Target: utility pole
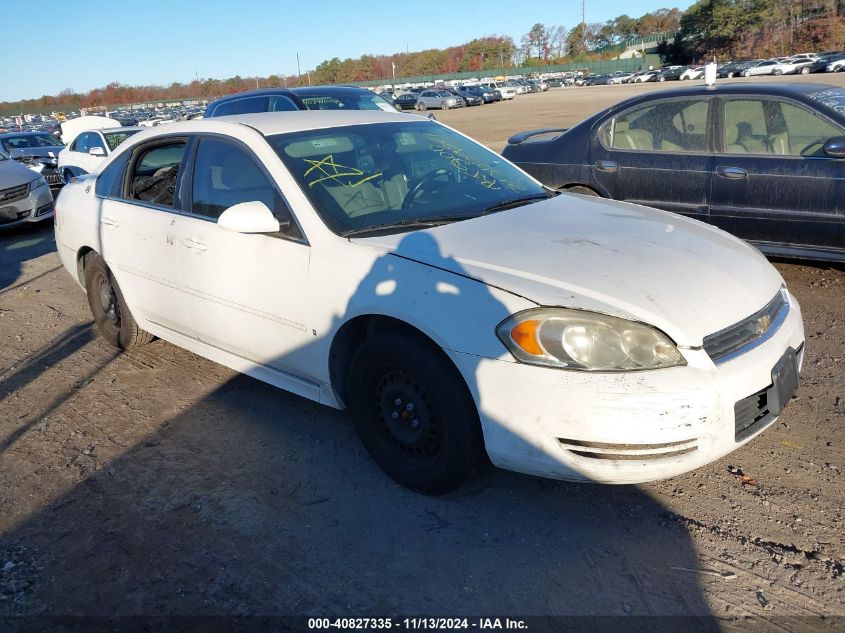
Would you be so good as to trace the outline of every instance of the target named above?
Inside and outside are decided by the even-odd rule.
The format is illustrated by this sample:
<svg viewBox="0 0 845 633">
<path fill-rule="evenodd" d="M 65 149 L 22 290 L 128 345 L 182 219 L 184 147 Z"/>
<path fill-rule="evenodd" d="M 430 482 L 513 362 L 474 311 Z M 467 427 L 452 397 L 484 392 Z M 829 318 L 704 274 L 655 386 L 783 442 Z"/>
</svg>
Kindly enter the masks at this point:
<svg viewBox="0 0 845 633">
<path fill-rule="evenodd" d="M 585 53 L 587 48 L 587 26 L 585 16 L 585 0 L 582 0 L 582 13 L 583 35 L 583 46 Z"/>
<path fill-rule="evenodd" d="M 299 53 L 297 51 L 296 55 L 297 61 L 297 65 L 298 77 L 301 81 L 301 77 L 300 60 Z"/>
</svg>

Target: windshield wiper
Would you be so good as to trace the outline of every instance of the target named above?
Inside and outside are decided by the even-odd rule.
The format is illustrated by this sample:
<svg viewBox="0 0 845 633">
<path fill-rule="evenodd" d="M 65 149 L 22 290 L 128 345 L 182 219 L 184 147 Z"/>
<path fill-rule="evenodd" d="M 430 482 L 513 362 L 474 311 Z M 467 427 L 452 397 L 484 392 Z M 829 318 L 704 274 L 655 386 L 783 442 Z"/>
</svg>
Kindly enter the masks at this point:
<svg viewBox="0 0 845 633">
<path fill-rule="evenodd" d="M 356 229 L 352 229 L 341 234 L 342 237 L 346 238 L 367 233 L 379 232 L 394 229 L 406 230 L 411 229 L 434 227 L 462 220 L 468 219 L 473 216 L 460 215 L 462 216 L 438 217 L 426 219 L 410 219 L 389 223 Z"/>
<path fill-rule="evenodd" d="M 547 192 L 540 194 L 535 194 L 518 198 L 502 201 L 482 210 L 482 214 L 486 214 L 494 212 L 508 209 L 524 205 L 538 200 L 547 199 L 553 197 L 556 193 Z"/>
</svg>

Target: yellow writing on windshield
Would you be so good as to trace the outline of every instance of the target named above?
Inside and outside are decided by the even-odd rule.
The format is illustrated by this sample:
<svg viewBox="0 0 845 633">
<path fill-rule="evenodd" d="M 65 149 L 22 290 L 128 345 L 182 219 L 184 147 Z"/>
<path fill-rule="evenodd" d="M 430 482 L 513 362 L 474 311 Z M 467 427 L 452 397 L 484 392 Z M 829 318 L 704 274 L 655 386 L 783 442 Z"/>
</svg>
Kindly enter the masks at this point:
<svg viewBox="0 0 845 633">
<path fill-rule="evenodd" d="M 340 164 L 335 162 L 331 154 L 319 160 L 305 159 L 305 162 L 311 165 L 304 173 L 304 177 L 307 177 L 314 172 L 316 177 L 308 183 L 309 188 L 321 182 L 330 181 L 338 182 L 345 187 L 356 187 L 368 181 L 381 176 L 383 172 L 379 172 L 368 176 L 366 176 L 362 170 L 352 167 Z M 350 178 L 347 182 L 341 179 Z M 350 180 L 357 177 L 357 180 Z"/>
</svg>

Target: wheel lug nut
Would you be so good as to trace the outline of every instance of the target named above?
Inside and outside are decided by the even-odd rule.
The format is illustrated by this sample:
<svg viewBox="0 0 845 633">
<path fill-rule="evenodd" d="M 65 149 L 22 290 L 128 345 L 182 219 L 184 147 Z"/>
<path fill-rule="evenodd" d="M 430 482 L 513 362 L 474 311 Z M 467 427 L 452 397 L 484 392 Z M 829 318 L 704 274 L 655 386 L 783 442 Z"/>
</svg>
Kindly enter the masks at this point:
<svg viewBox="0 0 845 633">
<path fill-rule="evenodd" d="M 415 419 L 413 419 L 410 424 L 411 428 L 413 429 L 417 429 L 420 425 L 420 424 L 419 420 Z"/>
<path fill-rule="evenodd" d="M 394 405 L 397 406 L 401 406 L 402 402 L 401 399 L 397 398 L 394 401 Z"/>
<path fill-rule="evenodd" d="M 395 420 L 398 419 L 399 415 L 399 413 L 395 411 L 391 413 L 391 418 Z"/>
<path fill-rule="evenodd" d="M 409 412 L 414 410 L 415 408 L 415 407 L 414 403 L 409 403 L 406 407 L 406 411 L 408 411 Z"/>
</svg>

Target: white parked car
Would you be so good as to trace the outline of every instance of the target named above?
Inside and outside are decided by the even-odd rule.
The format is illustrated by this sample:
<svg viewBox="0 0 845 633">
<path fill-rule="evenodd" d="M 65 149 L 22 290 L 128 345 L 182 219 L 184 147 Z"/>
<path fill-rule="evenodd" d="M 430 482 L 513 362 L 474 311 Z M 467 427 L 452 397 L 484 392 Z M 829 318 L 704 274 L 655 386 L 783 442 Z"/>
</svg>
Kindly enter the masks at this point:
<svg viewBox="0 0 845 633">
<path fill-rule="evenodd" d="M 780 61 L 771 59 L 761 61 L 754 65 L 746 69 L 742 72 L 742 76 L 746 77 L 762 75 L 770 75 L 774 74 L 776 69 L 779 65 Z"/>
<path fill-rule="evenodd" d="M 773 423 L 796 389 L 804 342 L 801 311 L 778 273 L 758 251 L 716 228 L 661 210 L 549 190 L 497 154 L 448 127 L 422 117 L 388 113 L 315 111 L 266 113 L 177 123 L 132 136 L 92 174 L 67 184 L 57 202 L 56 242 L 62 263 L 87 294 L 98 332 L 112 345 L 126 349 L 158 337 L 254 377 L 332 407 L 349 407 L 358 433 L 372 457 L 394 480 L 419 491 L 438 494 L 456 487 L 488 455 L 495 465 L 541 476 L 595 482 L 632 483 L 677 475 L 730 453 Z"/>
<path fill-rule="evenodd" d="M 77 135 L 73 141 L 58 154 L 58 168 L 66 183 L 75 177 L 92 172 L 102 160 L 117 148 L 121 143 L 134 134 L 145 128 L 139 127 L 118 127 L 85 131 Z"/>
<path fill-rule="evenodd" d="M 512 85 L 501 82 L 490 82 L 481 84 L 483 87 L 498 91 L 501 94 L 502 100 L 510 100 L 516 97 L 518 93 L 517 89 Z"/>
<path fill-rule="evenodd" d="M 431 108 L 449 109 L 463 106 L 464 102 L 460 97 L 448 91 L 447 90 L 425 90 L 418 95 L 415 107 L 417 110 L 424 111 Z"/>
<path fill-rule="evenodd" d="M 685 70 L 680 76 L 680 80 L 694 80 L 702 78 L 704 74 L 704 66 L 699 66 L 697 67 L 692 67 Z"/>
</svg>

